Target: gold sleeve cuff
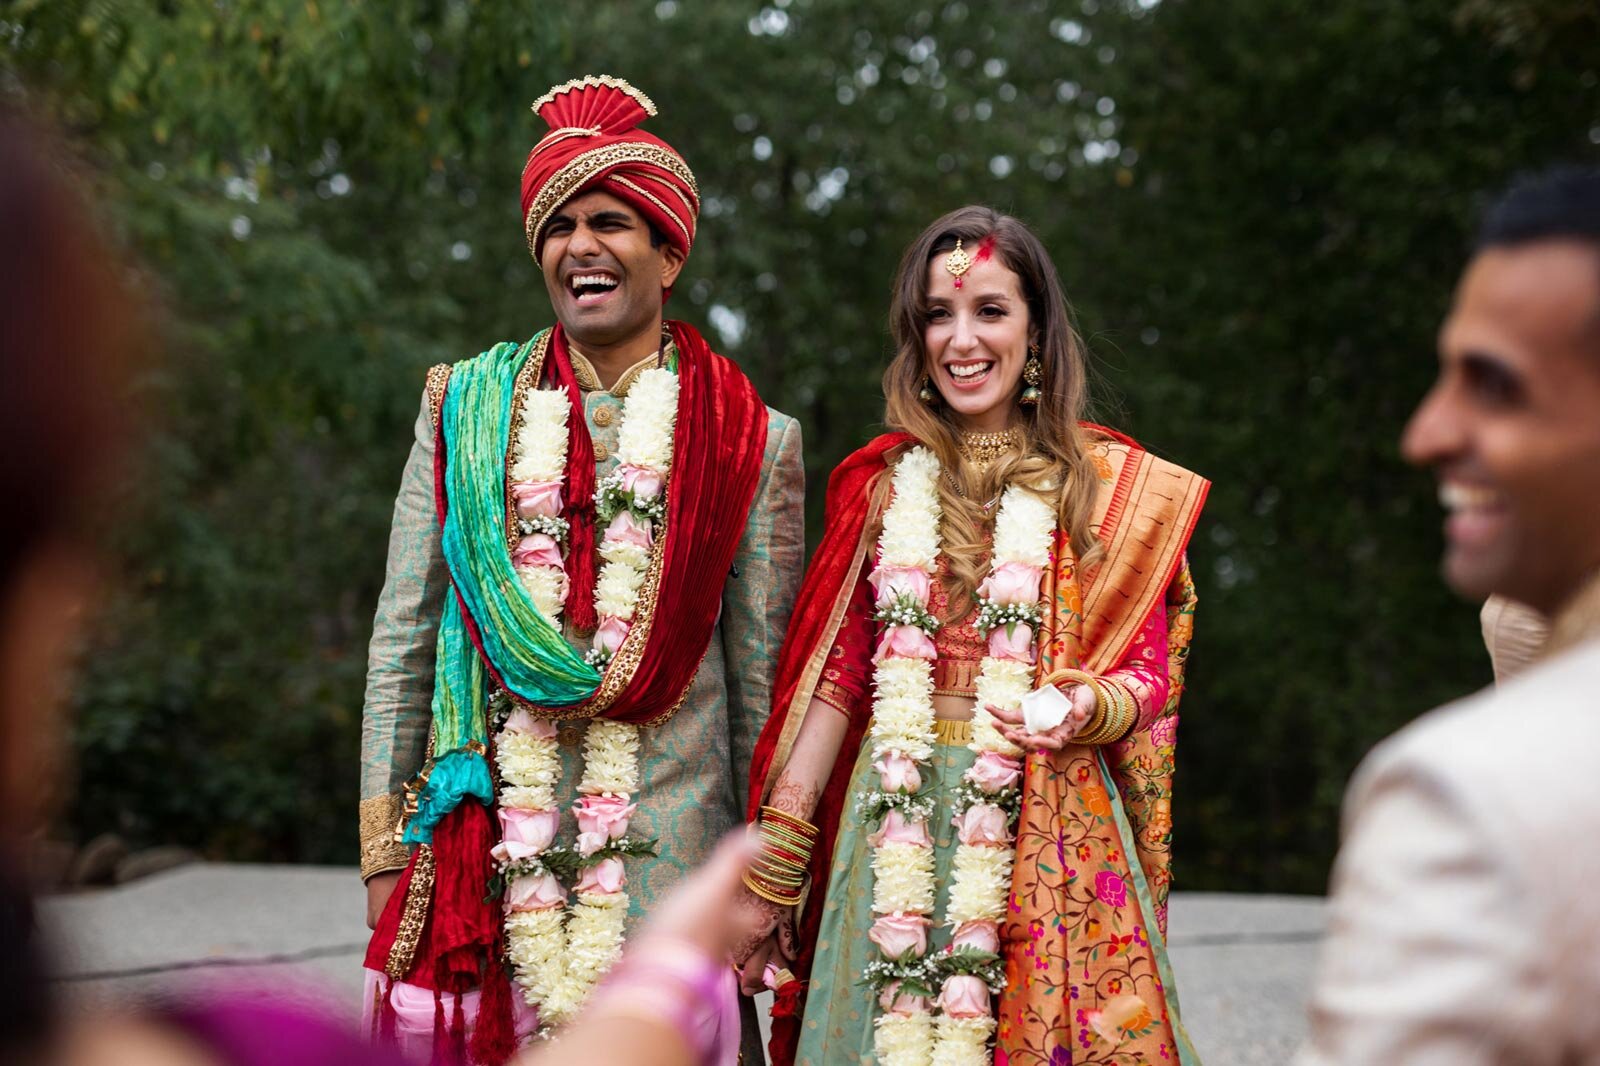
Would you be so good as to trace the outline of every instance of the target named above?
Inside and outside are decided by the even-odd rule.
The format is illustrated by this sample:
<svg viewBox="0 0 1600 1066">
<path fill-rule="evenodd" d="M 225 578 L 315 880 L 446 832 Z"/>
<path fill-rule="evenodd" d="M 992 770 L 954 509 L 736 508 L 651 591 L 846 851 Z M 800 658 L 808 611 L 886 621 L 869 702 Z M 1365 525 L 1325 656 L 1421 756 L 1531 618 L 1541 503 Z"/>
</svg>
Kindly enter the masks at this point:
<svg viewBox="0 0 1600 1066">
<path fill-rule="evenodd" d="M 409 846 L 399 843 L 397 837 L 403 815 L 403 798 L 397 793 L 361 800 L 359 812 L 360 870 L 363 881 L 378 873 L 403 869 L 409 863 L 411 851 Z"/>
<path fill-rule="evenodd" d="M 848 716 L 854 699 L 853 694 L 849 690 L 835 682 L 825 678 L 819 680 L 813 694 L 814 698 L 824 702 Z"/>
</svg>

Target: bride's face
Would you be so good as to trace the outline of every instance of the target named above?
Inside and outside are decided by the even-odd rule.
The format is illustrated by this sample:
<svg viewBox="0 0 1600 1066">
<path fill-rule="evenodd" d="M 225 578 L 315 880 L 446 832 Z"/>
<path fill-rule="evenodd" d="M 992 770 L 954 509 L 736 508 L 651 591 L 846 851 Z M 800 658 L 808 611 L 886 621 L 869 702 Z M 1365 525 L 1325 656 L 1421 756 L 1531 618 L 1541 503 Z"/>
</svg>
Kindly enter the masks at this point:
<svg viewBox="0 0 1600 1066">
<path fill-rule="evenodd" d="M 945 253 L 936 254 L 928 265 L 927 304 L 924 311 L 925 372 L 945 402 L 969 431 L 996 432 L 1006 429 L 1013 417 L 1030 339 L 1029 315 L 1019 276 L 980 248 L 973 256 L 975 261 L 956 287 L 956 280 L 945 268 Z"/>
</svg>

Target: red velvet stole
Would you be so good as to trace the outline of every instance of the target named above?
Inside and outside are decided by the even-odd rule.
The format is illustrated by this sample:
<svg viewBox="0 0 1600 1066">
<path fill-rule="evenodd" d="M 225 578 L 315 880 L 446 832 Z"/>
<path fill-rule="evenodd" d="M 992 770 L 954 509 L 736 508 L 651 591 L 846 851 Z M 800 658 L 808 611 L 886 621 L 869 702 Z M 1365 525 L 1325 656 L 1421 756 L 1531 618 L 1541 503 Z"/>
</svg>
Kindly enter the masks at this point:
<svg viewBox="0 0 1600 1066">
<path fill-rule="evenodd" d="M 595 458 L 582 395 L 571 361 L 564 329 L 558 324 L 553 330 L 542 374 L 544 381 L 568 395 L 570 406 L 568 421 L 568 448 L 562 517 L 568 522 L 567 559 L 569 594 L 566 605 L 568 618 L 579 632 L 592 632 L 599 624 L 593 600 L 597 572 L 596 551 L 596 513 L 593 501 L 597 478 Z"/>
</svg>

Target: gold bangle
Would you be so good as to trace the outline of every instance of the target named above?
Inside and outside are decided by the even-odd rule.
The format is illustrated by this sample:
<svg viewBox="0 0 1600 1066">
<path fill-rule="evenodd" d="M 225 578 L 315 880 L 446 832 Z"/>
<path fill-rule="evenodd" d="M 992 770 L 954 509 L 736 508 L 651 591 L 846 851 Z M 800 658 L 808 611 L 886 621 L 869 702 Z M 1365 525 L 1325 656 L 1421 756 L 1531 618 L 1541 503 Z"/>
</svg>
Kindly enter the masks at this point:
<svg viewBox="0 0 1600 1066">
<path fill-rule="evenodd" d="M 1096 712 L 1090 723 L 1074 738 L 1074 742 L 1085 745 L 1096 745 L 1101 744 L 1120 719 L 1120 708 L 1114 693 L 1103 679 L 1095 678 L 1087 683 L 1095 693 L 1097 704 Z"/>
<path fill-rule="evenodd" d="M 777 808 L 769 806 L 763 806 L 759 809 L 764 817 L 769 815 L 780 824 L 784 824 L 806 836 L 816 838 L 820 832 L 817 826 L 803 819 Z"/>
<path fill-rule="evenodd" d="M 1104 745 L 1118 742 L 1128 734 L 1137 718 L 1131 695 L 1115 682 L 1101 677 L 1096 684 L 1097 692 L 1106 702 L 1106 712 L 1097 729 L 1087 730 L 1078 738 L 1078 742 L 1087 745 Z"/>
<path fill-rule="evenodd" d="M 757 881 L 775 890 L 780 888 L 799 889 L 804 882 L 805 877 L 777 877 L 766 871 L 752 868 L 747 871 L 748 875 Z"/>
<path fill-rule="evenodd" d="M 759 854 L 776 856 L 776 852 L 783 851 L 791 853 L 794 859 L 802 866 L 809 863 L 814 847 L 814 841 L 797 841 L 785 838 L 770 837 L 763 833 L 761 839 L 762 847 Z"/>
<path fill-rule="evenodd" d="M 814 839 L 803 836 L 779 824 L 762 822 L 760 826 L 760 832 L 763 837 L 770 836 L 779 841 L 792 843 L 803 848 L 808 848 L 814 843 Z"/>
<path fill-rule="evenodd" d="M 1108 679 L 1106 683 L 1115 692 L 1122 706 L 1122 717 L 1114 734 L 1109 743 L 1119 742 L 1128 736 L 1138 721 L 1138 708 L 1135 695 L 1123 685 L 1116 681 Z"/>
<path fill-rule="evenodd" d="M 1112 697 L 1115 707 L 1115 712 L 1108 724 L 1101 744 L 1110 744 L 1119 741 L 1126 733 L 1130 724 L 1130 711 L 1125 693 L 1113 682 L 1106 680 L 1105 684 Z"/>
<path fill-rule="evenodd" d="M 786 868 L 758 860 L 750 864 L 750 868 L 767 879 L 776 880 L 805 880 L 805 869 L 802 865 L 797 868 Z"/>
<path fill-rule="evenodd" d="M 762 811 L 782 820 L 792 821 L 798 825 L 810 829 L 817 828 L 804 818 L 793 813 L 769 804 L 761 807 Z"/>
<path fill-rule="evenodd" d="M 752 863 L 748 868 L 754 873 L 766 879 L 799 881 L 805 877 L 805 871 L 786 870 L 759 863 Z"/>
<path fill-rule="evenodd" d="M 750 874 L 747 870 L 743 878 L 743 882 L 746 888 L 756 895 L 771 902 L 784 906 L 792 906 L 798 903 L 801 895 L 797 894 L 792 898 L 784 898 L 768 890 L 753 882 Z"/>
<path fill-rule="evenodd" d="M 1097 705 L 1095 715 L 1076 740 L 1080 743 L 1091 744 L 1097 743 L 1114 721 L 1117 709 L 1114 697 L 1102 680 L 1097 677 L 1088 684 L 1096 696 Z"/>
<path fill-rule="evenodd" d="M 1092 685 L 1096 678 L 1091 674 L 1083 670 L 1070 668 L 1062 668 L 1053 671 L 1041 678 L 1039 687 L 1050 685 L 1058 686 L 1061 682 L 1066 681 L 1081 684 Z"/>
</svg>

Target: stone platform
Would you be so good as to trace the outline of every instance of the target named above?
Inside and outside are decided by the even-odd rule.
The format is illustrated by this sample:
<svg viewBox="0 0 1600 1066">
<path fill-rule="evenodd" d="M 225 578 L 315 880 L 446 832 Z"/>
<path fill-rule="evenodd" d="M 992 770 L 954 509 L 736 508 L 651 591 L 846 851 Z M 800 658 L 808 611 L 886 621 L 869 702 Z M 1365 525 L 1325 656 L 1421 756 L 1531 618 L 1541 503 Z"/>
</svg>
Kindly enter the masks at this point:
<svg viewBox="0 0 1600 1066">
<path fill-rule="evenodd" d="M 63 992 L 74 1001 L 93 1003 L 231 981 L 269 982 L 289 993 L 347 1005 L 354 1016 L 361 986 L 360 964 L 365 947 L 364 894 L 355 870 L 349 868 L 197 863 L 116 888 L 50 897 L 42 905 L 43 920 L 54 945 Z M 1304 1033 L 1303 1007 L 1323 926 L 1322 902 L 1316 898 L 1177 893 L 1171 899 L 1171 946 L 1185 1020 L 1200 1056 L 1210 1066 L 1281 1066 Z"/>
</svg>

